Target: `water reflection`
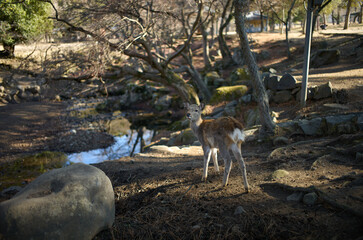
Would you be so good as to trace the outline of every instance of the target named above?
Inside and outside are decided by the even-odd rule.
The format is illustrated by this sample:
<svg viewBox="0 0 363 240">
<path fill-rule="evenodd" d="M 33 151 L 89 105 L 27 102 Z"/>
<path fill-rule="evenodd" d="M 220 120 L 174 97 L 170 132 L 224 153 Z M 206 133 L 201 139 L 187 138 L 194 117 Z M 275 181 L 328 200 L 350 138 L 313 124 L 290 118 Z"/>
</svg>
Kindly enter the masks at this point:
<svg viewBox="0 0 363 240">
<path fill-rule="evenodd" d="M 136 130 L 130 130 L 129 134 L 119 137 L 115 137 L 115 143 L 111 146 L 107 148 L 91 150 L 91 151 L 76 153 L 68 155 L 69 162 L 75 163 L 79 163 L 79 162 L 87 164 L 99 163 L 108 160 L 114 160 L 125 156 L 129 156 L 135 144 L 138 135 Z M 143 134 L 143 138 L 146 145 L 151 143 L 152 136 L 154 131 L 149 130 L 145 130 Z M 140 142 L 139 140 L 133 153 L 140 153 Z"/>
</svg>

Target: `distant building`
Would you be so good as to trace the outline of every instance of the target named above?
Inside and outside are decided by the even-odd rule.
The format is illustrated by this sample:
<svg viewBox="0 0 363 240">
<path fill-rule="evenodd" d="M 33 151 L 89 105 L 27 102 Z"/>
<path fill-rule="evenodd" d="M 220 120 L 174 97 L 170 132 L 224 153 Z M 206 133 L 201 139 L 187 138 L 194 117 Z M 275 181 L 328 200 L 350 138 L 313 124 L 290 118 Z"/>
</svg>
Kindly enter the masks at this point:
<svg viewBox="0 0 363 240">
<path fill-rule="evenodd" d="M 245 23 L 246 27 L 246 31 L 250 33 L 255 32 L 261 32 L 261 18 L 263 22 L 264 30 L 265 31 L 267 31 L 268 19 L 268 17 L 263 15 L 262 14 L 262 18 L 261 17 L 261 16 L 258 11 L 257 13 L 256 11 L 254 12 L 250 12 L 246 14 L 246 18 Z"/>
</svg>

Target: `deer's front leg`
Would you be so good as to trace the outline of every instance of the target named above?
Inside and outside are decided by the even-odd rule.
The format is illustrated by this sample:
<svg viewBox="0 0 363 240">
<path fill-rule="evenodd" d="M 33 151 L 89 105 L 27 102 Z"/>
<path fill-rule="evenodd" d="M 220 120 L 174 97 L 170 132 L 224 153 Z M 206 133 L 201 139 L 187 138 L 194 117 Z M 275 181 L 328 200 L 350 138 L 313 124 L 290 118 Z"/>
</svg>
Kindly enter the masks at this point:
<svg viewBox="0 0 363 240">
<path fill-rule="evenodd" d="M 207 179 L 208 171 L 208 167 L 211 156 L 212 151 L 211 150 L 209 147 L 205 147 L 204 149 L 203 147 L 204 155 L 204 160 L 203 169 L 203 173 L 201 181 L 206 181 Z"/>
</svg>

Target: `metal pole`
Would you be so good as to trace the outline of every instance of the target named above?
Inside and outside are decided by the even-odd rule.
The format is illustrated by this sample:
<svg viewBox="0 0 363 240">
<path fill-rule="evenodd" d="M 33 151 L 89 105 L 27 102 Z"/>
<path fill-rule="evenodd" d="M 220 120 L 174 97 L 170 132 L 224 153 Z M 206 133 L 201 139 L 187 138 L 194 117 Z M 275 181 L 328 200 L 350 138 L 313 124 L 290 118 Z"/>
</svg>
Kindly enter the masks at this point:
<svg viewBox="0 0 363 240">
<path fill-rule="evenodd" d="M 301 96 L 301 107 L 305 107 L 306 106 L 307 92 L 308 76 L 309 72 L 310 56 L 311 42 L 312 28 L 313 8 L 313 0 L 308 0 L 307 15 L 306 29 L 305 42 L 304 54 L 303 75 L 302 83 Z"/>
</svg>

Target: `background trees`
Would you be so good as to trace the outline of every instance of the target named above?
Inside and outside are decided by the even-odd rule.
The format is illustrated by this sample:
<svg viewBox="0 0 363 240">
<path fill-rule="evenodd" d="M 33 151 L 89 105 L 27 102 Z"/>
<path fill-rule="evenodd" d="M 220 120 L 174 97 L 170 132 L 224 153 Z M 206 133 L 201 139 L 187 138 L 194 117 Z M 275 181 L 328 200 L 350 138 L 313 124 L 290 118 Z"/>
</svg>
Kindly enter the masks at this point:
<svg viewBox="0 0 363 240">
<path fill-rule="evenodd" d="M 5 49 L 0 55 L 4 57 L 13 57 L 15 45 L 27 41 L 32 40 L 40 36 L 44 33 L 52 31 L 52 21 L 48 19 L 49 12 L 50 8 L 49 4 L 41 1 L 33 0 L 22 1 L 6 0 L 0 0 L 0 41 Z"/>
</svg>

